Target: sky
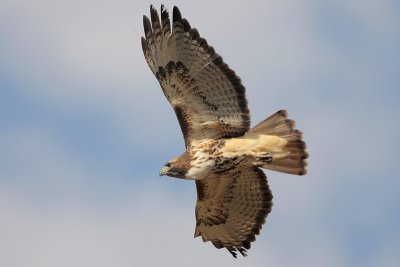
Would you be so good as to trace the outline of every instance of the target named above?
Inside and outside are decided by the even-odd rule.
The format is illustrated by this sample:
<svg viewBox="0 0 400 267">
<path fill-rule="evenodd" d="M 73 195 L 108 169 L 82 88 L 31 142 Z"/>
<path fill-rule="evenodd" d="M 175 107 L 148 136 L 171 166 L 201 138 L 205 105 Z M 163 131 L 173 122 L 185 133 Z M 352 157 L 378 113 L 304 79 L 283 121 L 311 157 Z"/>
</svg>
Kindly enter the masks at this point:
<svg viewBox="0 0 400 267">
<path fill-rule="evenodd" d="M 194 182 L 157 176 L 164 163 L 185 150 L 177 119 L 143 57 L 140 40 L 143 34 L 142 15 L 148 14 L 151 2 L 159 8 L 161 1 L 93 0 L 2 0 L 0 4 L 0 266 L 24 267 L 39 266 L 266 266 L 353 266 L 398 266 L 400 242 L 400 181 L 397 172 L 400 125 L 397 118 L 400 114 L 400 77 L 398 73 L 400 66 L 400 5 L 398 1 L 347 0 L 257 1 L 163 1 L 168 10 L 177 5 L 188 20 L 238 74 L 246 88 L 253 126 L 279 109 L 286 109 L 303 132 L 310 156 L 307 176 L 300 177 L 266 171 L 274 198 L 274 207 L 247 258 L 233 259 L 227 251 L 215 249 L 212 245 L 193 238 L 195 224 L 194 211 L 196 194 Z"/>
</svg>

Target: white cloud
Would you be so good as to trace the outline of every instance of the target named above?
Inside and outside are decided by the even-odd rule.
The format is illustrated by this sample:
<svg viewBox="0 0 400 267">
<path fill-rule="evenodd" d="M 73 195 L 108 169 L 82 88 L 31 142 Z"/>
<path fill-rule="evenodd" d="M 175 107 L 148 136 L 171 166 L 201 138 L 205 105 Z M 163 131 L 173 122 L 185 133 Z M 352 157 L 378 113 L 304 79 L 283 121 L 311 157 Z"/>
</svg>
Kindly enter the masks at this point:
<svg viewBox="0 0 400 267">
<path fill-rule="evenodd" d="M 337 260 L 329 247 L 321 246 L 317 249 L 313 248 L 315 239 L 307 240 L 294 240 L 292 244 L 282 242 L 288 238 L 274 232 L 276 224 L 269 225 L 252 249 L 248 258 L 234 260 L 227 251 L 217 250 L 209 243 L 205 244 L 199 239 L 193 240 L 194 215 L 192 203 L 184 203 L 170 195 L 158 194 L 134 196 L 122 202 L 114 203 L 113 209 L 88 206 L 83 203 L 73 207 L 59 209 L 55 206 L 48 208 L 39 207 L 15 197 L 11 192 L 2 192 L 0 210 L 6 220 L 2 220 L 0 247 L 3 255 L 0 261 L 3 266 L 93 266 L 108 266 L 112 265 L 125 266 L 139 265 L 144 266 L 201 266 L 207 264 L 227 266 L 232 264 L 241 265 L 264 266 L 265 262 L 277 266 L 293 265 L 297 260 L 298 266 L 309 266 L 312 254 L 312 263 L 323 264 L 327 259 L 332 260 L 329 266 L 333 266 Z M 302 253 L 297 252 L 300 244 Z M 287 257 L 288 253 L 294 258 Z M 147 188 L 148 192 L 153 188 Z"/>
</svg>

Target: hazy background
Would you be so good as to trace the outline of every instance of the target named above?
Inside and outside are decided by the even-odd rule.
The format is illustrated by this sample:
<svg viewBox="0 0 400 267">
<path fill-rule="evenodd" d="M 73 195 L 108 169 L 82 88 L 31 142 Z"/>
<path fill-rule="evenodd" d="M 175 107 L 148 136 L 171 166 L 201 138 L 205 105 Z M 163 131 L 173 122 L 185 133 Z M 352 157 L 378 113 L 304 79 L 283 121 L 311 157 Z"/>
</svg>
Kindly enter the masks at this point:
<svg viewBox="0 0 400 267">
<path fill-rule="evenodd" d="M 308 176 L 300 177 L 268 172 L 269 182 L 274 194 L 274 208 L 248 257 L 234 260 L 227 251 L 215 249 L 212 245 L 193 238 L 194 226 L 195 187 L 193 182 L 158 177 L 159 168 L 170 158 L 182 152 L 184 147 L 176 118 L 143 58 L 140 41 L 143 34 L 142 15 L 149 13 L 150 1 L 38 0 L 2 0 L 0 4 L 0 266 L 49 266 L 295 266 L 299 267 L 320 266 L 398 266 L 400 259 L 400 183 L 398 173 L 400 138 L 399 116 L 400 112 L 400 3 L 394 0 L 370 1 L 343 0 L 261 1 L 163 1 L 169 11 L 177 4 L 183 13 L 242 79 L 246 87 L 253 125 L 284 107 L 304 133 L 310 155 Z M 152 1 L 158 8 L 162 2 Z"/>
</svg>

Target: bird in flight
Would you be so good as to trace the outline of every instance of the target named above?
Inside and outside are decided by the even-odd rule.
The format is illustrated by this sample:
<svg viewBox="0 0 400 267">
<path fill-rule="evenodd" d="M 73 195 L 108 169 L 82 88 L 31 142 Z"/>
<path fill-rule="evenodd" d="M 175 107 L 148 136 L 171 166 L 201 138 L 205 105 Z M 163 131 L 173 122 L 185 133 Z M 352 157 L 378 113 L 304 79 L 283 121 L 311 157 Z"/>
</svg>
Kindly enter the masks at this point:
<svg viewBox="0 0 400 267">
<path fill-rule="evenodd" d="M 168 10 L 161 6 L 161 18 L 155 8 L 150 6 L 150 18 L 143 16 L 144 31 L 145 35 L 141 40 L 144 56 L 151 70 L 156 77 L 165 96 L 174 110 L 182 131 L 186 149 L 183 154 L 170 160 L 162 168 L 159 174 L 195 181 L 197 190 L 197 202 L 195 210 L 196 223 L 194 237 L 201 236 L 204 242 L 210 241 L 217 248 L 226 248 L 235 258 L 238 252 L 244 256 L 259 233 L 272 207 L 272 195 L 265 175 L 261 168 L 296 175 L 304 175 L 306 171 L 306 160 L 308 156 L 301 132 L 295 128 L 294 120 L 288 119 L 286 110 L 280 110 L 254 127 L 250 129 L 250 114 L 245 94 L 245 89 L 240 79 L 199 33 L 196 29 L 192 28 L 175 5 L 171 22 Z"/>
</svg>

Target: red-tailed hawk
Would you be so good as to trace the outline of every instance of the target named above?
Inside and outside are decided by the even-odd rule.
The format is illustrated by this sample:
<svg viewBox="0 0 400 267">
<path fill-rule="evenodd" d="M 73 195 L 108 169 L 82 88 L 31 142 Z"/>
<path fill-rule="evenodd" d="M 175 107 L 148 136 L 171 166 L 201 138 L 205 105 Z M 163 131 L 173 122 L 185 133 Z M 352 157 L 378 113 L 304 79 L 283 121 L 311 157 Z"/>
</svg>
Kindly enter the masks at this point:
<svg viewBox="0 0 400 267">
<path fill-rule="evenodd" d="M 195 180 L 197 189 L 197 203 L 195 211 L 196 219 L 195 237 L 202 236 L 203 242 L 210 241 L 216 248 L 226 248 L 235 258 L 238 251 L 244 256 L 259 233 L 272 206 L 272 195 L 265 175 L 261 168 L 297 175 L 305 175 L 307 155 L 300 130 L 294 129 L 294 121 L 288 119 L 286 111 L 280 110 L 250 130 L 250 116 L 245 95 L 245 89 L 240 79 L 214 50 L 182 16 L 178 8 L 174 6 L 172 22 L 167 11 L 161 5 L 161 20 L 155 8 L 150 7 L 151 20 L 144 15 L 143 19 L 145 36 L 141 39 L 144 56 L 151 70 L 157 78 L 166 97 L 175 111 L 185 140 L 186 150 L 183 154 L 169 161 L 161 170 L 160 174 L 185 179 Z"/>
</svg>

